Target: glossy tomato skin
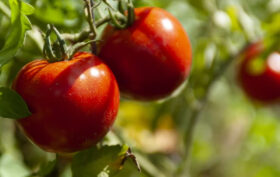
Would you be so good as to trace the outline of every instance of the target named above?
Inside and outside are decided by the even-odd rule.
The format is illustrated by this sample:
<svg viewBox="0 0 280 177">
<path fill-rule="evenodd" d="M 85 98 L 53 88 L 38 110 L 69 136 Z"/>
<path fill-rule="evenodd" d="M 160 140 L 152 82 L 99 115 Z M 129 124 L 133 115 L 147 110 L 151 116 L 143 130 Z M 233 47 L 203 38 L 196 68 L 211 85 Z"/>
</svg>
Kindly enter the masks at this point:
<svg viewBox="0 0 280 177">
<path fill-rule="evenodd" d="M 183 27 L 177 19 L 167 12 L 159 8 L 149 7 L 135 8 L 136 19 L 133 25 L 126 29 L 120 30 L 115 29 L 111 26 L 107 26 L 104 31 L 99 57 L 111 68 L 116 77 L 121 91 L 124 96 L 141 100 L 151 100 L 164 98 L 172 93 L 179 85 L 183 83 L 189 73 L 191 65 L 191 45 L 187 35 Z"/>
<path fill-rule="evenodd" d="M 270 54 L 266 60 L 264 61 L 264 65 L 262 71 L 258 73 L 254 73 L 250 71 L 250 62 L 254 62 L 261 54 L 265 50 L 262 41 L 260 41 L 255 43 L 248 47 L 245 51 L 244 57 L 241 62 L 240 67 L 238 74 L 238 77 L 242 87 L 245 92 L 251 99 L 259 102 L 268 104 L 275 103 L 280 100 L 280 69 L 279 71 L 280 63 L 280 54 L 275 52 Z"/>
<path fill-rule="evenodd" d="M 50 63 L 45 60 L 36 60 L 25 65 L 19 73 L 12 87 L 23 97 L 32 113 L 30 117 L 24 118 L 18 121 L 19 126 L 32 141 L 44 150 L 59 153 L 68 153 L 78 151 L 89 147 L 95 144 L 104 137 L 109 130 L 113 123 L 117 114 L 119 103 L 119 92 L 117 83 L 110 69 L 100 60 L 94 55 L 87 53 L 77 53 L 72 60 Z"/>
</svg>

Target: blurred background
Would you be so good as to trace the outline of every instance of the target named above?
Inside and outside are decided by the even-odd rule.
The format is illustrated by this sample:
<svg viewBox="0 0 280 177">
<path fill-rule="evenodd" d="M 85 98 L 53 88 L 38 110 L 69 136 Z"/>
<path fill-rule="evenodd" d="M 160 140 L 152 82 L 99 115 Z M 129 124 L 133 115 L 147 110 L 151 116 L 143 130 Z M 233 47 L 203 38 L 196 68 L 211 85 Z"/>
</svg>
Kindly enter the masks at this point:
<svg viewBox="0 0 280 177">
<path fill-rule="evenodd" d="M 163 177 L 177 177 L 174 172 L 181 161 L 185 161 L 183 155 L 187 154 L 186 150 L 189 146 L 184 143 L 189 138 L 190 132 L 194 131 L 189 159 L 183 168 L 189 168 L 184 176 L 201 177 L 280 177 L 280 171 L 280 112 L 279 105 L 264 105 L 251 101 L 242 91 L 236 75 L 239 61 L 235 56 L 249 43 L 265 38 L 269 40 L 279 40 L 273 35 L 280 31 L 280 0 L 151 0 L 134 0 L 135 6 L 157 6 L 165 9 L 177 17 L 183 25 L 191 40 L 193 53 L 193 64 L 190 76 L 184 85 L 168 99 L 155 102 L 139 102 L 128 100 L 122 100 L 116 124 L 105 140 L 105 143 L 112 144 L 121 141 L 131 146 L 145 172 L 140 174 L 132 167 L 128 166 L 117 176 L 128 177 L 146 176 Z M 29 17 L 33 27 L 26 37 L 25 43 L 13 60 L 2 68 L 0 78 L 0 86 L 9 86 L 20 68 L 26 63 L 36 58 L 42 58 L 42 38 L 39 31 L 45 31 L 47 23 L 55 24 L 62 32 L 78 32 L 87 25 L 83 15 L 83 5 L 82 0 L 23 0 L 35 7 L 35 13 Z M 0 119 L 0 177 L 24 177 L 43 163 L 54 158 L 54 154 L 44 152 L 33 145 L 18 131 L 12 120 Z M 8 4 L 8 0 L 1 0 L 0 7 L 0 26 L 0 49 L 3 45 L 9 31 L 10 23 L 9 19 L 4 12 Z M 66 177 L 71 176 L 71 171 L 67 168 L 59 174 Z M 106 13 L 101 9 L 99 14 Z M 226 65 L 229 61 L 233 61 L 230 65 Z"/>
</svg>

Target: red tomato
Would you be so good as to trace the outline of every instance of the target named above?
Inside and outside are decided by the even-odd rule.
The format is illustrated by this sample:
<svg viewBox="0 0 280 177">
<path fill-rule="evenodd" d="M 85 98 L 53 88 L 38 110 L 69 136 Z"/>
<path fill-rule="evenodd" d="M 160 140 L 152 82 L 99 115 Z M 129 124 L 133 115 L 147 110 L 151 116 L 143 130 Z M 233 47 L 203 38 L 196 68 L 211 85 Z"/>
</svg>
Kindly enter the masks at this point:
<svg viewBox="0 0 280 177">
<path fill-rule="evenodd" d="M 113 123 L 117 114 L 119 103 L 119 92 L 117 83 L 111 71 L 101 60 L 89 53 L 77 53 L 72 60 L 50 63 L 45 60 L 36 60 L 25 65 L 19 73 L 14 83 L 13 88 L 24 98 L 32 113 L 31 117 L 24 118 L 18 121 L 19 125 L 25 133 L 33 142 L 46 151 L 55 152 L 75 152 L 89 147 L 95 144 L 104 137 L 109 130 Z"/>
<path fill-rule="evenodd" d="M 133 25 L 126 29 L 118 30 L 111 26 L 107 26 L 104 32 L 100 52 L 100 58 L 107 63 L 115 75 L 121 91 L 124 96 L 136 99 L 145 100 L 150 100 L 163 98 L 171 94 L 179 85 L 183 83 L 189 73 L 191 65 L 191 45 L 187 35 L 183 27 L 177 19 L 167 12 L 159 8 L 149 7 L 135 9 L 136 19 Z"/>
<path fill-rule="evenodd" d="M 241 83 L 242 88 L 251 99 L 264 103 L 272 103 L 280 100 L 280 54 L 276 52 L 270 54 L 266 60 L 262 60 L 261 58 L 258 58 L 264 50 L 263 42 L 258 42 L 248 47 L 244 55 L 244 59 L 242 60 L 241 65 L 238 76 Z M 263 61 L 262 66 L 258 66 L 261 68 L 256 70 L 257 65 L 252 64 L 258 60 Z"/>
</svg>

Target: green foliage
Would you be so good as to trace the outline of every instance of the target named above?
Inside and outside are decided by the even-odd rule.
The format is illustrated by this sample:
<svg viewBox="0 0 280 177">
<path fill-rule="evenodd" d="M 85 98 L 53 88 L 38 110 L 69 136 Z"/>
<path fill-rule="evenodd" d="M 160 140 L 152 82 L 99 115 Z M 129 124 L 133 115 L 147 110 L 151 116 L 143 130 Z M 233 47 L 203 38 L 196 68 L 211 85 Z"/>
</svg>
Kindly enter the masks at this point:
<svg viewBox="0 0 280 177">
<path fill-rule="evenodd" d="M 0 54 L 0 67 L 7 63 L 16 53 L 23 43 L 26 31 L 31 29 L 31 24 L 28 18 L 27 19 L 27 15 L 31 15 L 34 11 L 33 7 L 30 5 L 19 0 L 10 0 L 9 3 L 10 3 L 11 13 L 11 23 L 10 30 L 11 30 L 3 48 L 1 49 Z"/>
<path fill-rule="evenodd" d="M 30 116 L 31 114 L 27 106 L 21 96 L 16 93 L 16 92 L 12 90 L 7 88 L 1 87 L 0 90 L 0 108 L 1 106 L 0 112 L 0 116 L 2 117 L 9 118 L 18 119 Z"/>
<path fill-rule="evenodd" d="M 73 177 L 92 177 L 90 176 L 104 177 L 115 176 L 123 167 L 126 154 L 128 150 L 128 146 L 124 146 L 117 145 L 113 146 L 104 146 L 100 149 L 98 149 L 97 146 L 79 153 L 74 157 L 72 165 L 72 169 Z"/>
<path fill-rule="evenodd" d="M 57 26 L 72 28 L 76 28 L 80 26 L 84 20 L 83 17 L 84 19 L 83 11 L 81 10 L 83 7 L 81 2 L 79 1 L 72 0 L 56 1 L 43 0 L 41 1 L 40 2 L 40 6 L 36 7 L 34 15 L 31 19 L 34 19 L 35 24 L 36 24 L 45 29 L 45 25 L 48 24 L 53 24 Z"/>
</svg>

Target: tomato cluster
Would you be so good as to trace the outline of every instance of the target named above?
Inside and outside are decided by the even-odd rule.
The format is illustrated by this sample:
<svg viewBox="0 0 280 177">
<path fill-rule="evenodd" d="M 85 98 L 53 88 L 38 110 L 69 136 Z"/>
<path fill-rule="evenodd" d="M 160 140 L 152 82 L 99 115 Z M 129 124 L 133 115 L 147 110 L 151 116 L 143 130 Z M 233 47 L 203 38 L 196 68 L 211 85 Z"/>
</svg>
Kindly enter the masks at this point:
<svg viewBox="0 0 280 177">
<path fill-rule="evenodd" d="M 246 94 L 253 100 L 263 103 L 268 103 L 266 104 L 274 103 L 280 100 L 280 54 L 276 52 L 272 53 L 265 59 L 261 57 L 264 50 L 263 42 L 262 41 L 255 43 L 248 47 L 245 51 L 244 56 L 241 62 L 240 67 L 238 74 L 239 79 L 242 87 Z"/>
<path fill-rule="evenodd" d="M 136 18 L 133 24 L 129 27 L 125 29 L 116 29 L 109 25 L 105 28 L 98 57 L 92 54 L 86 53 L 77 53 L 70 61 L 62 61 L 51 63 L 46 60 L 36 60 L 28 64 L 22 68 L 13 84 L 13 88 L 23 97 L 33 115 L 18 121 L 21 128 L 32 141 L 46 151 L 57 152 L 73 152 L 90 147 L 102 139 L 109 130 L 113 123 L 117 114 L 119 103 L 119 93 L 118 84 L 122 95 L 132 98 L 143 100 L 150 100 L 161 99 L 171 94 L 178 86 L 184 82 L 189 73 L 191 65 L 191 46 L 187 35 L 182 26 L 177 19 L 167 12 L 158 8 L 137 8 L 135 11 Z"/>
</svg>

